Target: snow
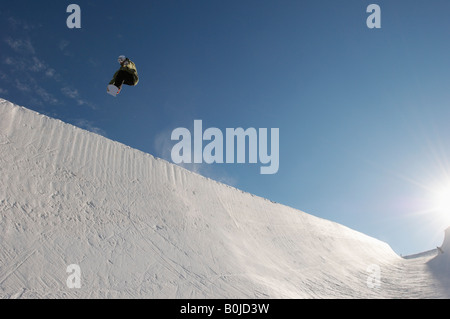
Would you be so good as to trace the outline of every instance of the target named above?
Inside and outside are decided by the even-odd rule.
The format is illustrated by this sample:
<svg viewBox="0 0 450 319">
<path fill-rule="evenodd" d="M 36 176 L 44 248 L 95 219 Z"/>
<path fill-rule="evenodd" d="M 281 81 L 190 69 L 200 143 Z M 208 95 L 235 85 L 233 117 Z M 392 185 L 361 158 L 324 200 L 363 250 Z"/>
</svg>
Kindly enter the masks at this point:
<svg viewBox="0 0 450 319">
<path fill-rule="evenodd" d="M 442 248 L 445 254 L 432 253 L 406 259 L 395 254 L 388 244 L 344 226 L 233 188 L 127 146 L 0 99 L 0 298 L 449 298 L 448 276 L 450 248 L 448 229 Z M 79 265 L 81 288 L 70 288 L 67 282 L 72 273 L 66 271 L 68 265 Z"/>
</svg>

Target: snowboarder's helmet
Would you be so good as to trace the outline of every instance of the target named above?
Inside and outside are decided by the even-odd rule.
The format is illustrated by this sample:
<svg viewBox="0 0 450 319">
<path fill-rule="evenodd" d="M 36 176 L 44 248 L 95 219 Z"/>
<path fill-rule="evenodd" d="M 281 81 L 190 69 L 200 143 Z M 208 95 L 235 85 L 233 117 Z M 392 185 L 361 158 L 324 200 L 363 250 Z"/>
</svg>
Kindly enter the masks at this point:
<svg viewBox="0 0 450 319">
<path fill-rule="evenodd" d="M 126 60 L 126 57 L 124 55 L 120 55 L 118 58 L 118 62 L 121 64 L 122 63 Z"/>
</svg>

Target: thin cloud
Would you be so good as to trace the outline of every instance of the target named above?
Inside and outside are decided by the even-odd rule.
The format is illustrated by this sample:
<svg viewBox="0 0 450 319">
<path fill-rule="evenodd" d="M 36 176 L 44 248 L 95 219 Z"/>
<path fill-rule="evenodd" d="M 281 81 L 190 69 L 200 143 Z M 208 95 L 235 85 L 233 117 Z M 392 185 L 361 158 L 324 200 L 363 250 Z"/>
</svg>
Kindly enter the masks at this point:
<svg viewBox="0 0 450 319">
<path fill-rule="evenodd" d="M 60 41 L 58 45 L 59 50 L 66 56 L 72 57 L 73 56 L 70 50 L 66 50 L 66 49 L 70 44 L 70 42 L 64 39 Z"/>
<path fill-rule="evenodd" d="M 34 72 L 40 72 L 46 69 L 47 67 L 40 59 L 35 56 L 33 56 L 32 59 L 32 63 L 30 66 L 30 70 Z"/>
<path fill-rule="evenodd" d="M 31 87 L 27 84 L 23 82 L 20 80 L 16 79 L 15 82 L 15 86 L 19 91 L 26 92 L 31 92 Z"/>
<path fill-rule="evenodd" d="M 78 90 L 68 87 L 63 87 L 61 90 L 62 93 L 68 97 L 73 99 L 77 99 L 79 96 Z"/>
<path fill-rule="evenodd" d="M 6 65 L 13 66 L 15 64 L 13 58 L 9 57 L 6 57 L 4 60 L 4 62 Z"/>
<path fill-rule="evenodd" d="M 7 19 L 9 25 L 12 29 L 17 30 L 29 31 L 37 28 L 39 26 L 32 24 L 31 24 L 23 20 L 13 17 L 9 16 Z"/>
<path fill-rule="evenodd" d="M 32 54 L 34 55 L 36 51 L 34 47 L 29 39 L 18 39 L 6 38 L 5 41 L 15 52 L 22 54 Z"/>
<path fill-rule="evenodd" d="M 78 105 L 85 105 L 91 107 L 92 109 L 96 109 L 95 105 L 81 98 L 79 93 L 78 90 L 69 86 L 68 86 L 61 88 L 61 92 L 67 97 L 76 101 Z"/>
<path fill-rule="evenodd" d="M 53 80 L 58 84 L 60 92 L 66 97 L 74 101 L 79 105 L 87 106 L 93 109 L 97 109 L 95 105 L 81 96 L 78 90 L 64 80 L 55 68 L 49 66 L 44 59 L 40 58 L 31 40 L 27 37 L 19 38 L 14 38 L 8 37 L 3 40 L 14 54 L 10 52 L 9 55 L 3 56 L 3 64 L 7 66 L 1 75 L 0 80 L 5 81 L 12 76 L 16 80 L 11 84 L 19 91 L 27 94 L 34 103 L 40 105 L 43 103 L 56 104 L 62 102 L 49 91 L 47 85 L 49 79 Z M 62 40 L 59 44 L 60 51 L 64 51 L 69 44 L 67 40 Z M 10 22 L 17 27 L 21 25 L 19 21 L 12 18 Z"/>
<path fill-rule="evenodd" d="M 62 40 L 59 42 L 59 46 L 58 46 L 61 51 L 65 51 L 64 50 L 70 43 L 70 42 L 66 40 Z"/>
<path fill-rule="evenodd" d="M 28 68 L 26 61 L 23 59 L 22 59 L 15 57 L 7 57 L 3 60 L 4 64 L 8 65 L 11 69 L 16 71 L 19 70 L 24 70 Z"/>
<path fill-rule="evenodd" d="M 89 121 L 85 119 L 78 119 L 75 121 L 75 125 L 79 127 L 94 133 L 100 135 L 107 137 L 106 136 L 106 132 L 102 129 L 94 125 L 92 121 Z"/>
<path fill-rule="evenodd" d="M 50 93 L 43 88 L 37 85 L 35 85 L 33 89 L 36 93 L 39 96 L 46 102 L 52 104 L 56 104 L 59 102 L 57 98 L 56 98 Z"/>
<path fill-rule="evenodd" d="M 58 81 L 59 76 L 54 69 L 49 67 L 40 59 L 36 56 L 32 56 L 31 58 L 27 57 L 28 58 L 22 57 L 11 57 L 9 56 L 3 59 L 4 64 L 8 65 L 9 68 L 14 71 L 30 71 L 36 73 L 41 73 L 48 77 L 53 78 Z"/>
<path fill-rule="evenodd" d="M 55 69 L 51 68 L 48 68 L 45 73 L 46 76 L 51 78 L 55 78 L 56 77 L 56 73 Z"/>
</svg>

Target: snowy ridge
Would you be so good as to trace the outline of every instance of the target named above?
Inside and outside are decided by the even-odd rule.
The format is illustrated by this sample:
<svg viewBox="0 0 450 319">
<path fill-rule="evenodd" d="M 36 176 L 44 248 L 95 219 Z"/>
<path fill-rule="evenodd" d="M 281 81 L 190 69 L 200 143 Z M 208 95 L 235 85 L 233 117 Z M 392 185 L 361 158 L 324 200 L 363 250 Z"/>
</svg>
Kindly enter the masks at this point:
<svg viewBox="0 0 450 319">
<path fill-rule="evenodd" d="M 437 251 L 434 257 L 428 263 L 429 266 L 433 271 L 435 275 L 443 286 L 450 287 L 450 230 L 450 226 L 445 230 L 445 234 L 444 238 L 443 243 L 440 247 L 437 247 Z"/>
<path fill-rule="evenodd" d="M 185 169 L 108 139 L 0 99 L 0 298 L 336 298 L 447 297 L 447 289 L 426 262 L 430 257 L 407 260 L 397 256 L 387 244 L 341 225 L 244 192 L 193 173 Z M 81 273 L 81 288 L 69 288 L 66 283 L 69 274 L 65 271 L 70 264 L 80 265 Z M 368 285 L 371 264 L 380 268 L 380 283 L 375 287 Z"/>
</svg>

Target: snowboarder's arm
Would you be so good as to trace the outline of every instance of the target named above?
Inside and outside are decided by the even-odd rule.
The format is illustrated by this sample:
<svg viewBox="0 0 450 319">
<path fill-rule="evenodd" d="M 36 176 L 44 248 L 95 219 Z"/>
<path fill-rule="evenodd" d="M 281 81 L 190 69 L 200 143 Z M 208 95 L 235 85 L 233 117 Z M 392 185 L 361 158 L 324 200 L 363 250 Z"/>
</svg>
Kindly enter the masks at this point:
<svg viewBox="0 0 450 319">
<path fill-rule="evenodd" d="M 132 68 L 127 66 L 123 66 L 119 69 L 125 71 L 132 74 L 134 73 L 138 73 L 137 72 L 135 68 Z"/>
</svg>

